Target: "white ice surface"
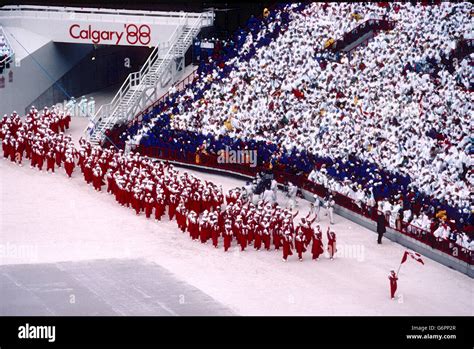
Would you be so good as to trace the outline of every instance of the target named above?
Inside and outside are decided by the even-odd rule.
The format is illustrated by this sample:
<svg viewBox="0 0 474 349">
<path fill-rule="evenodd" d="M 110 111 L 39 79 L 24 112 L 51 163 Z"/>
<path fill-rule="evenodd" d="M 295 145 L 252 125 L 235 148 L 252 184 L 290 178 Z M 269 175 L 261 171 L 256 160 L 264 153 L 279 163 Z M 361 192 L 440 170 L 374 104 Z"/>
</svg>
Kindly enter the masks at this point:
<svg viewBox="0 0 474 349">
<path fill-rule="evenodd" d="M 337 215 L 335 229 L 341 251 L 349 246 L 359 249 L 360 254 L 353 258 L 342 256 L 331 261 L 325 257 L 314 263 L 307 253 L 302 263 L 293 255 L 286 264 L 281 261 L 281 251 L 259 252 L 249 249 L 241 254 L 234 246 L 229 252 L 196 242 L 178 230 L 174 221 L 157 223 L 118 205 L 110 194 L 95 192 L 92 187 L 86 185 L 77 167 L 72 179 L 68 179 L 61 168 L 55 176 L 29 168 L 29 161 L 22 168 L 8 161 L 0 160 L 0 246 L 4 247 L 0 259 L 0 264 L 37 263 L 115 258 L 142 258 L 157 263 L 172 272 L 180 279 L 195 286 L 241 315 L 473 315 L 473 279 L 426 258 L 424 266 L 411 260 L 404 264 L 400 274 L 398 300 L 390 301 L 389 296 L 388 271 L 398 266 L 405 248 L 388 240 L 380 246 L 376 244 L 376 234 Z M 222 176 L 199 173 L 202 178 L 208 178 L 228 189 L 244 182 Z M 76 140 L 86 125 L 86 119 L 73 119 L 71 132 Z M 299 200 L 300 211 L 306 215 L 309 203 Z M 324 233 L 327 227 L 327 217 L 323 217 L 321 224 Z"/>
</svg>

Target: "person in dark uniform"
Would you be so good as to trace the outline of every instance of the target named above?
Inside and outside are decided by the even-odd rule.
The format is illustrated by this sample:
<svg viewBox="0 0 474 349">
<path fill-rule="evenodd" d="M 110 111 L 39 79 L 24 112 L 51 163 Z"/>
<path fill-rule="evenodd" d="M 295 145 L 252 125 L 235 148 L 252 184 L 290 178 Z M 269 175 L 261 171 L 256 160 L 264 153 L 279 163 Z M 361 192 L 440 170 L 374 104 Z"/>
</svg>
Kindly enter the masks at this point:
<svg viewBox="0 0 474 349">
<path fill-rule="evenodd" d="M 384 234 L 386 231 L 386 221 L 384 215 L 379 213 L 377 219 L 377 225 L 378 241 L 377 239 L 378 244 L 381 244 L 382 242 L 382 238 Z"/>
</svg>

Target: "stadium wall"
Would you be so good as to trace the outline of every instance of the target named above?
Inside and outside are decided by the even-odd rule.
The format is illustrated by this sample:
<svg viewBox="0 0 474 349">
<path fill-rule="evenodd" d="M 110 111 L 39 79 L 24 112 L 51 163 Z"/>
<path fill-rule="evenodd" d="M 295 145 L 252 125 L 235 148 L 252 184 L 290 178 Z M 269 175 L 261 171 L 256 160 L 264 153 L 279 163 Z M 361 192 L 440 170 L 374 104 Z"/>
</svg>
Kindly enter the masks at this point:
<svg viewBox="0 0 474 349">
<path fill-rule="evenodd" d="M 425 244 L 409 237 L 401 234 L 397 232 L 393 229 L 387 226 L 384 236 L 386 238 L 421 254 L 437 262 L 467 275 L 474 279 L 474 269 L 471 265 L 435 249 L 430 248 Z M 335 204 L 335 213 L 372 231 L 377 234 L 377 229 L 376 222 L 353 212 L 345 208 Z M 303 189 L 303 194 L 306 200 L 312 201 L 314 194 Z M 376 238 L 374 235 L 374 242 Z"/>
<path fill-rule="evenodd" d="M 0 90 L 0 104 L 3 113 L 11 113 L 14 109 L 21 114 L 35 100 L 58 80 L 62 76 L 73 67 L 84 57 L 93 50 L 93 45 L 77 44 L 72 45 L 49 42 L 21 60 L 18 67 L 13 63 L 11 69 L 13 76 L 13 81 L 7 81 L 4 88 Z M 39 105 L 35 107 L 43 107 Z"/>
<path fill-rule="evenodd" d="M 82 96 L 123 82 L 131 72 L 138 71 L 149 55 L 151 48 L 145 47 L 104 46 L 89 51 L 86 56 L 58 80 L 57 83 L 51 86 L 33 101 L 30 104 L 37 106 L 50 106 L 57 103 L 62 103 L 66 98 L 59 85 L 70 95 L 78 99 Z"/>
</svg>

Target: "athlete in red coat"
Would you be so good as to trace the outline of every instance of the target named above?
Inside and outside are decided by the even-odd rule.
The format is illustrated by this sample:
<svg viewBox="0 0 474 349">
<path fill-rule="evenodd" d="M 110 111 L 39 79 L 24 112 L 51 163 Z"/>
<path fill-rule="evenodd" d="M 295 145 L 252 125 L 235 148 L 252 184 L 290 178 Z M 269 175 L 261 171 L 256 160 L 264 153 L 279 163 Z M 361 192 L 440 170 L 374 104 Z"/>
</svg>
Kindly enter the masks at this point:
<svg viewBox="0 0 474 349">
<path fill-rule="evenodd" d="M 230 222 L 229 222 L 225 224 L 224 231 L 224 251 L 226 251 L 230 248 L 232 241 L 233 232 L 232 230 L 232 226 Z"/>
<path fill-rule="evenodd" d="M 46 156 L 47 166 L 46 171 L 48 172 L 50 169 L 54 174 L 55 164 L 55 159 L 54 152 L 51 150 Z"/>
<path fill-rule="evenodd" d="M 282 245 L 282 237 L 280 231 L 280 225 L 274 225 L 272 236 L 273 238 L 273 242 L 275 249 L 275 250 L 279 250 L 281 245 Z"/>
<path fill-rule="evenodd" d="M 309 245 L 312 239 L 314 231 L 312 227 L 311 228 L 312 223 L 316 220 L 316 215 L 313 220 L 309 220 L 308 217 L 304 218 L 301 219 L 300 228 L 301 226 L 301 231 L 303 232 L 305 239 L 304 243 L 306 247 Z"/>
<path fill-rule="evenodd" d="M 269 225 L 267 219 L 264 219 L 263 223 L 261 223 L 262 231 L 262 238 L 264 246 L 267 251 L 270 250 L 271 241 L 271 237 L 269 229 Z"/>
<path fill-rule="evenodd" d="M 37 164 L 38 167 L 40 172 L 42 171 L 43 165 L 45 158 L 45 154 L 43 150 L 38 148 L 36 154 L 37 154 L 36 158 Z"/>
<path fill-rule="evenodd" d="M 284 236 L 283 237 L 283 261 L 285 261 L 286 263 L 288 256 L 294 255 L 293 254 L 292 250 L 293 246 L 293 240 L 291 235 L 289 231 L 286 231 Z"/>
<path fill-rule="evenodd" d="M 397 289 L 397 282 L 398 278 L 394 270 L 391 270 L 391 272 L 389 276 L 388 277 L 390 281 L 390 291 L 391 299 L 394 299 L 395 297 L 395 293 Z"/>
<path fill-rule="evenodd" d="M 296 234 L 295 241 L 295 248 L 297 252 L 299 260 L 302 261 L 303 259 L 303 253 L 306 252 L 305 243 L 306 238 L 301 229 L 298 229 L 297 236 Z"/>
<path fill-rule="evenodd" d="M 330 258 L 332 261 L 334 258 L 334 256 L 337 251 L 336 244 L 336 234 L 330 230 L 329 226 L 327 232 L 328 244 L 328 250 Z"/>
<path fill-rule="evenodd" d="M 160 194 L 158 194 L 155 203 L 155 220 L 160 221 L 161 219 L 161 218 L 165 212 L 165 205 L 163 196 Z"/>
<path fill-rule="evenodd" d="M 174 217 L 175 211 L 178 204 L 178 199 L 177 195 L 173 194 L 171 196 L 170 194 L 170 199 L 169 203 L 168 212 L 169 220 L 172 220 Z"/>
<path fill-rule="evenodd" d="M 259 225 L 253 225 L 253 226 L 250 230 L 254 230 L 255 231 L 254 238 L 254 247 L 258 252 L 261 248 L 262 242 L 262 231 Z"/>
<path fill-rule="evenodd" d="M 150 218 L 151 216 L 154 204 L 154 199 L 152 198 L 150 193 L 149 193 L 145 196 L 144 200 L 145 208 L 145 212 L 146 218 Z"/>
<path fill-rule="evenodd" d="M 240 231 L 240 237 L 239 242 L 241 247 L 241 251 L 244 251 L 247 246 L 248 238 L 249 227 L 247 225 L 243 225 Z"/>
<path fill-rule="evenodd" d="M 218 246 L 218 242 L 220 234 L 220 228 L 217 222 L 218 221 L 213 221 L 212 225 L 211 226 L 212 242 L 214 247 L 217 248 Z"/>
<path fill-rule="evenodd" d="M 103 183 L 102 180 L 102 171 L 100 167 L 98 166 L 96 166 L 92 172 L 93 177 L 93 181 L 92 179 L 94 189 L 98 191 L 101 191 L 101 187 Z M 65 164 L 65 168 L 67 163 L 67 161 Z"/>
<path fill-rule="evenodd" d="M 210 226 L 206 218 L 201 224 L 200 227 L 200 239 L 201 243 L 206 243 L 210 234 Z"/>
<path fill-rule="evenodd" d="M 313 240 L 311 252 L 312 252 L 312 259 L 315 260 L 319 260 L 319 256 L 324 252 L 322 238 L 322 233 L 318 224 L 317 229 L 318 227 L 318 232 L 314 232 L 312 240 Z"/>
</svg>

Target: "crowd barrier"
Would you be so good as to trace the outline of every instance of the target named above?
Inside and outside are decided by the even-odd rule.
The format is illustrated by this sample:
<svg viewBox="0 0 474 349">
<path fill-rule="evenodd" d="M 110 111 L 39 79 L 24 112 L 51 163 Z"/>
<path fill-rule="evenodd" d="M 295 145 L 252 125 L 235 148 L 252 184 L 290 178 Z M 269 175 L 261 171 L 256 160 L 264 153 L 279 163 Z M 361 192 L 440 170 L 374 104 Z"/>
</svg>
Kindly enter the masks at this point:
<svg viewBox="0 0 474 349">
<path fill-rule="evenodd" d="M 249 177 L 254 177 L 259 173 L 269 169 L 268 166 L 257 166 L 253 167 L 249 164 L 235 163 L 231 163 L 220 161 L 220 157 L 214 154 L 198 153 L 174 150 L 161 147 L 146 147 L 140 144 L 135 150 L 146 156 L 166 161 L 175 161 L 181 163 L 199 167 L 231 172 Z M 440 251 L 453 257 L 470 265 L 474 264 L 472 253 L 466 248 L 448 240 L 440 239 L 436 238 L 432 232 L 402 221 L 403 220 L 397 219 L 395 225 L 390 227 L 399 233 L 414 239 L 436 250 Z M 323 198 L 328 194 L 328 189 L 321 185 L 309 180 L 305 174 L 301 173 L 292 174 L 282 169 L 276 168 L 270 169 L 274 175 L 276 180 L 281 184 L 290 182 L 302 189 L 306 190 Z M 376 206 L 372 207 L 367 207 L 363 203 L 359 203 L 351 198 L 340 193 L 336 193 L 332 192 L 336 204 L 373 221 L 377 221 L 377 215 L 383 213 L 377 211 Z"/>
</svg>

